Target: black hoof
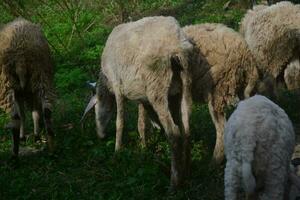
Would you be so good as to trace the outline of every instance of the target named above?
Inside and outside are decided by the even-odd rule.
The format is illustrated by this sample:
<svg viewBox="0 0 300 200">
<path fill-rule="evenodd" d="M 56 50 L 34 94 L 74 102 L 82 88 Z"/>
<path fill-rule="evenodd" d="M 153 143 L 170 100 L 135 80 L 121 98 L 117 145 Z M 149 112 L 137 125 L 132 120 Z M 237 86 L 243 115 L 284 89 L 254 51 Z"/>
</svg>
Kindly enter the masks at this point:
<svg viewBox="0 0 300 200">
<path fill-rule="evenodd" d="M 21 142 L 25 142 L 26 141 L 26 137 L 24 136 L 21 137 L 20 135 L 20 140 Z"/>
<path fill-rule="evenodd" d="M 39 136 L 34 136 L 34 141 L 35 143 L 40 142 L 41 142 L 41 137 Z"/>
</svg>

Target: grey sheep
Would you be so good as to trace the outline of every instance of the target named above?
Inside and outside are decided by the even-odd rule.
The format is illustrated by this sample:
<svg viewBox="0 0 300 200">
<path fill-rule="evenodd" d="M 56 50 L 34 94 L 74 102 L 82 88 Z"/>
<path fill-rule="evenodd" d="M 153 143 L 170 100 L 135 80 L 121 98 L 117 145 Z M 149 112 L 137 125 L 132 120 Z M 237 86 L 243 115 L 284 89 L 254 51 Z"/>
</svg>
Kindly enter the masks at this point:
<svg viewBox="0 0 300 200">
<path fill-rule="evenodd" d="M 300 185 L 299 179 L 290 163 L 293 152 L 295 143 L 295 136 L 292 124 L 284 110 L 264 96 L 257 95 L 240 102 L 228 121 L 225 126 L 225 133 L 224 137 L 226 158 L 227 160 L 224 179 L 225 183 L 225 200 L 238 200 L 243 199 L 239 189 L 243 189 L 248 199 L 263 200 L 272 200 L 291 199 L 295 200 L 298 194 L 293 193 L 296 189 L 291 187 L 295 185 L 298 189 Z"/>
<path fill-rule="evenodd" d="M 7 112 L 11 113 L 11 123 L 7 126 L 13 129 L 13 152 L 14 156 L 18 156 L 19 142 L 19 136 L 24 136 L 25 110 L 26 104 L 32 112 L 34 124 L 34 132 L 36 136 L 38 136 L 39 128 L 39 119 L 41 114 L 44 119 L 45 125 L 48 136 L 48 144 L 51 151 L 53 150 L 53 132 L 51 126 L 51 114 L 52 104 L 55 97 L 53 81 L 54 76 L 53 67 L 50 55 L 50 51 L 48 43 L 39 26 L 32 23 L 24 19 L 19 18 L 7 24 L 0 29 L 0 108 Z"/>
</svg>

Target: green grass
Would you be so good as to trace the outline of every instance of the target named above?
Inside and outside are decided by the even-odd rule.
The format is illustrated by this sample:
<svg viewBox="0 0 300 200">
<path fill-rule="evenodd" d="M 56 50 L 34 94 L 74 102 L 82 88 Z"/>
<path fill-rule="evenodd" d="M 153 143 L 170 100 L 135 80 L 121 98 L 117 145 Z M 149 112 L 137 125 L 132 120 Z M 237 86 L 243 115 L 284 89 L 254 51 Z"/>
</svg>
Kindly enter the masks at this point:
<svg viewBox="0 0 300 200">
<path fill-rule="evenodd" d="M 193 126 L 192 173 L 190 183 L 176 195 L 168 194 L 170 161 L 169 154 L 169 148 L 164 136 L 157 131 L 149 138 L 149 143 L 146 149 L 140 146 L 137 132 L 132 124 L 136 122 L 136 114 L 132 109 L 136 110 L 135 105 L 129 105 L 129 109 L 132 113 L 127 119 L 124 143 L 124 148 L 119 153 L 114 153 L 114 124 L 110 125 L 109 138 L 100 141 L 96 136 L 92 117 L 88 118 L 84 128 L 74 120 L 71 129 L 62 124 L 70 125 L 68 120 L 60 118 L 61 124 L 55 119 L 55 125 L 57 148 L 56 156 L 50 156 L 44 148 L 45 144 L 35 145 L 31 139 L 21 146 L 26 149 L 31 148 L 25 155 L 21 154 L 17 167 L 9 163 L 11 143 L 8 132 L 0 136 L 0 156 L 1 160 L 0 169 L 0 199 L 189 199 L 217 199 L 222 198 L 222 190 L 223 171 L 222 167 L 214 169 L 208 166 L 212 148 L 206 144 L 213 144 L 206 140 L 214 140 L 214 129 L 206 106 L 195 107 L 192 119 L 194 123 L 198 118 L 209 119 Z M 208 194 L 207 191 L 216 191 L 212 194 Z M 32 153 L 33 149 L 38 151 Z"/>
<path fill-rule="evenodd" d="M 192 145 L 192 161 L 191 176 L 187 185 L 174 195 L 168 192 L 169 183 L 170 151 L 166 138 L 157 131 L 150 135 L 147 148 L 142 148 L 139 143 L 136 125 L 137 119 L 137 109 L 135 104 L 131 102 L 127 107 L 123 150 L 117 153 L 114 152 L 115 130 L 114 120 L 110 124 L 108 130 L 109 137 L 101 141 L 96 135 L 93 114 L 89 115 L 84 125 L 78 124 L 85 106 L 88 101 L 90 92 L 85 87 L 85 81 L 90 80 L 95 80 L 98 74 L 99 56 L 104 46 L 107 37 L 115 24 L 119 10 L 115 1 L 99 13 L 98 7 L 86 8 L 81 11 L 78 24 L 80 30 L 85 30 L 94 18 L 96 23 L 86 31 L 81 32 L 82 38 L 75 34 L 70 38 L 72 26 L 69 19 L 64 17 L 69 14 L 57 7 L 54 1 L 50 1 L 46 4 L 32 5 L 23 1 L 18 1 L 30 9 L 35 6 L 49 26 L 42 22 L 43 28 L 49 41 L 56 49 L 52 48 L 56 65 L 56 72 L 55 81 L 58 92 L 58 96 L 53 117 L 53 123 L 56 136 L 56 152 L 54 156 L 48 154 L 44 143 L 34 144 L 32 135 L 22 146 L 19 162 L 16 166 L 10 162 L 11 150 L 11 134 L 2 130 L 9 117 L 0 111 L 0 200 L 35 199 L 102 199 L 106 200 L 131 199 L 188 199 L 211 200 L 223 199 L 223 174 L 224 166 L 214 167 L 209 166 L 215 140 L 215 130 L 206 105 L 194 105 L 191 121 Z M 223 7 L 227 0 L 214 1 L 182 0 L 137 1 L 129 0 L 136 3 L 126 5 L 130 16 L 134 19 L 150 15 L 171 15 L 176 17 L 182 26 L 189 24 L 208 22 L 224 23 L 233 28 L 238 30 L 238 24 L 245 10 L 239 4 L 237 0 L 232 1 L 232 5 L 225 11 Z M 279 103 L 291 117 L 294 123 L 299 123 L 299 98 L 291 93 L 282 93 Z M 5 10 L 0 15 L 0 23 L 5 23 L 14 18 Z M 26 124 L 27 133 L 32 133 L 32 122 Z M 40 16 L 31 16 L 32 21 L 39 22 Z M 67 47 L 63 47 L 57 36 L 64 42 Z M 30 119 L 30 113 L 26 118 Z"/>
</svg>

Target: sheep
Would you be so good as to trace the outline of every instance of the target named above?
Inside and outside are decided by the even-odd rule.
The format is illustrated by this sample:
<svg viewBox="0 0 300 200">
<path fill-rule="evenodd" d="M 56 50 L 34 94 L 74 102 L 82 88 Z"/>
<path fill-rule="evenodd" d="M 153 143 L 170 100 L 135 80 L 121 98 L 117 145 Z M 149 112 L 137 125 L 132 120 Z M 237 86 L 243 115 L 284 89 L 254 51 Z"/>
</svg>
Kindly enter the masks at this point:
<svg viewBox="0 0 300 200">
<path fill-rule="evenodd" d="M 239 193 L 240 188 L 244 190 L 249 199 L 262 199 L 266 200 L 283 199 L 288 199 L 289 188 L 288 184 L 295 184 L 299 188 L 299 179 L 296 175 L 290 163 L 294 148 L 295 142 L 295 136 L 292 124 L 284 110 L 274 103 L 265 97 L 260 95 L 259 94 L 240 102 L 234 112 L 233 112 L 225 126 L 224 140 L 225 146 L 225 153 L 227 161 L 226 165 L 224 178 L 225 188 L 225 200 L 231 200 L 242 199 Z"/>
<path fill-rule="evenodd" d="M 200 24 L 202 25 L 187 26 L 182 29 L 186 34 L 195 44 L 198 54 L 194 60 L 194 67 L 192 73 L 192 92 L 193 100 L 202 103 L 208 102 L 209 111 L 216 128 L 217 136 L 216 145 L 214 151 L 214 158 L 217 163 L 222 162 L 224 157 L 223 137 L 225 120 L 225 106 L 232 105 L 239 99 L 243 99 L 249 97 L 256 86 L 258 75 L 255 61 L 245 41 L 240 34 L 222 24 Z"/>
<path fill-rule="evenodd" d="M 110 119 L 115 102 L 117 109 L 116 132 L 116 139 L 115 150 L 118 151 L 121 147 L 124 122 L 124 98 L 142 103 L 149 113 L 159 120 L 166 134 L 171 146 L 171 188 L 175 189 L 180 186 L 187 172 L 189 156 L 189 117 L 192 102 L 190 88 L 191 83 L 189 65 L 189 57 L 193 49 L 193 45 L 188 41 L 175 18 L 171 17 L 166 17 L 158 16 L 156 17 L 146 17 L 137 21 L 119 25 L 113 29 L 107 40 L 102 56 L 101 63 L 101 69 L 96 90 L 96 98 L 92 99 L 87 110 L 95 105 L 96 122 L 97 132 L 100 138 L 105 137 L 105 129 L 107 124 Z"/>
<path fill-rule="evenodd" d="M 25 107 L 25 103 L 32 112 L 34 124 L 34 132 L 36 136 L 38 136 L 39 128 L 39 119 L 41 114 L 43 115 L 46 130 L 48 134 L 48 142 L 49 150 L 53 152 L 53 138 L 54 134 L 51 127 L 51 112 L 53 101 L 55 97 L 53 81 L 54 72 L 53 71 L 53 66 L 50 55 L 50 50 L 46 39 L 40 27 L 22 18 L 18 18 L 2 27 L 0 31 L 0 108 L 11 114 L 11 121 L 6 127 L 13 129 L 13 157 L 18 157 L 20 135 L 24 137 Z"/>
<path fill-rule="evenodd" d="M 222 163 L 224 156 L 223 138 L 225 119 L 225 107 L 236 103 L 238 99 L 249 97 L 256 86 L 258 78 L 258 75 L 255 61 L 245 41 L 240 34 L 222 24 L 202 24 L 183 27 L 183 30 L 187 36 L 194 44 L 195 54 L 192 60 L 192 100 L 201 103 L 206 103 L 208 102 L 210 114 L 215 126 L 217 134 L 216 144 L 214 150 L 213 161 L 217 164 Z M 143 127 L 143 117 L 139 114 L 139 126 Z M 144 132 L 140 133 L 142 139 L 145 134 Z"/>
<path fill-rule="evenodd" d="M 290 76 L 287 75 L 288 71 L 285 72 L 287 66 L 293 66 L 298 62 L 299 58 L 300 45 L 299 44 L 299 36 L 300 24 L 298 23 L 300 15 L 300 7 L 288 2 L 281 2 L 271 6 L 260 6 L 248 11 L 241 22 L 240 31 L 245 38 L 254 56 L 257 60 L 259 68 L 259 73 L 274 86 L 275 94 L 270 94 L 277 96 L 276 92 L 280 85 L 289 86 L 291 81 L 296 78 L 289 80 Z M 259 92 L 263 94 L 267 94 L 274 91 L 270 91 L 270 87 L 261 87 L 263 88 Z"/>
</svg>

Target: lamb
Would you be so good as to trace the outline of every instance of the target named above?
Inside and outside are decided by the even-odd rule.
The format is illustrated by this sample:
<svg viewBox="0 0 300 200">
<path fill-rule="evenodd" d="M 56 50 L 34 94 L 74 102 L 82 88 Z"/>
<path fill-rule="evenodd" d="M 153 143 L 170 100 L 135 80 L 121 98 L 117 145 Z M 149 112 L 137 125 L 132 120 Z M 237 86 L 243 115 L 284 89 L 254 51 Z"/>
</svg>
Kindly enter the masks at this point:
<svg viewBox="0 0 300 200">
<path fill-rule="evenodd" d="M 188 58 L 192 52 L 193 46 L 186 38 L 177 21 L 172 17 L 146 17 L 138 21 L 122 24 L 114 28 L 107 41 L 102 55 L 101 66 L 101 70 L 97 84 L 96 93 L 96 98 L 93 99 L 90 105 L 96 104 L 95 107 L 97 132 L 100 137 L 105 137 L 105 128 L 110 118 L 114 104 L 114 100 L 116 100 L 117 109 L 116 132 L 116 143 L 115 147 L 116 151 L 121 148 L 123 125 L 124 127 L 124 98 L 142 103 L 149 113 L 152 113 L 160 122 L 165 131 L 170 143 L 172 155 L 171 164 L 171 188 L 177 188 L 182 182 L 186 171 L 189 154 L 189 148 L 183 144 L 188 144 L 189 136 L 189 116 L 191 108 L 190 79 L 189 60 Z"/>
<path fill-rule="evenodd" d="M 290 75 L 287 75 L 288 71 L 285 71 L 288 65 L 291 67 L 298 63 L 300 47 L 299 42 L 299 36 L 300 24 L 298 23 L 300 15 L 300 7 L 288 2 L 281 2 L 271 6 L 262 6 L 256 7 L 252 10 L 249 10 L 241 22 L 240 30 L 248 44 L 260 67 L 259 71 L 265 80 L 269 80 L 274 87 L 276 93 L 279 86 L 280 85 L 290 86 L 294 89 L 290 82 L 295 79 L 296 73 L 292 79 Z M 272 95 L 272 91 L 268 91 L 270 87 L 263 88 L 259 93 Z"/>
<path fill-rule="evenodd" d="M 240 102 L 228 121 L 225 126 L 225 134 L 224 138 L 225 146 L 225 152 L 227 161 L 225 171 L 225 199 L 229 200 L 243 199 L 239 194 L 239 189 L 243 188 L 249 199 L 262 199 L 266 200 L 283 199 L 288 199 L 289 192 L 288 179 L 290 184 L 295 184 L 299 188 L 299 180 L 292 168 L 290 161 L 293 153 L 295 142 L 295 136 L 292 124 L 284 110 L 264 96 L 257 95 Z"/>
<path fill-rule="evenodd" d="M 255 61 L 245 41 L 240 34 L 222 24 L 201 24 L 197 25 L 187 26 L 182 29 L 185 33 L 194 44 L 195 54 L 193 59 L 192 72 L 192 97 L 195 102 L 204 103 L 208 102 L 210 114 L 213 120 L 217 134 L 217 138 L 213 157 L 213 161 L 217 164 L 221 163 L 224 159 L 224 150 L 223 141 L 224 125 L 226 121 L 224 107 L 237 103 L 238 99 L 243 99 L 249 97 L 256 86 L 258 78 L 258 75 Z M 139 126 L 143 127 L 142 118 L 139 114 Z M 145 133 L 140 133 L 142 139 Z"/>
<path fill-rule="evenodd" d="M 50 55 L 50 50 L 46 39 L 40 27 L 22 18 L 18 18 L 2 27 L 0 31 L 0 108 L 7 112 L 11 113 L 11 123 L 7 126 L 13 130 L 13 156 L 18 157 L 19 143 L 20 135 L 24 137 L 25 107 L 25 102 L 32 112 L 34 124 L 34 132 L 37 137 L 39 130 L 39 119 L 41 114 L 43 115 L 46 130 L 48 134 L 48 140 L 49 150 L 53 151 L 53 137 L 54 135 L 51 126 L 51 112 L 53 101 L 55 97 L 53 81 L 54 74 L 53 70 L 53 66 Z"/>
</svg>

